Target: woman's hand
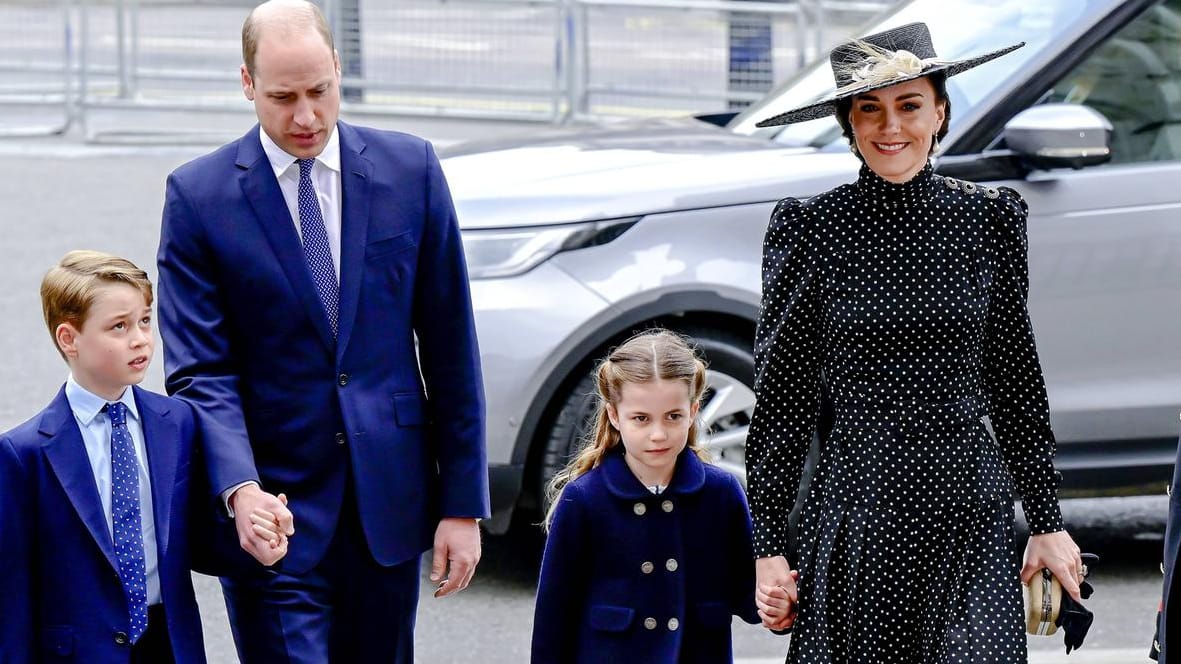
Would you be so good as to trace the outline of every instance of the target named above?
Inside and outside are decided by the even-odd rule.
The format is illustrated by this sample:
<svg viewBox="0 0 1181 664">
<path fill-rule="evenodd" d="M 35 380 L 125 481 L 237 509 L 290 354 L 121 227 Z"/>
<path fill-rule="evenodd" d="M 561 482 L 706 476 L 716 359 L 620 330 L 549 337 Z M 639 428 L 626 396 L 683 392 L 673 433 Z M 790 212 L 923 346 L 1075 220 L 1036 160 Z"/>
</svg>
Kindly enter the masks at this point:
<svg viewBox="0 0 1181 664">
<path fill-rule="evenodd" d="M 1079 548 L 1065 530 L 1056 532 L 1030 536 L 1026 547 L 1021 575 L 1022 582 L 1027 584 L 1031 578 L 1043 568 L 1048 568 L 1059 581 L 1065 591 L 1075 600 L 1081 602 L 1079 585 L 1084 578 L 1082 561 Z"/>
<path fill-rule="evenodd" d="M 764 627 L 774 630 L 787 630 L 794 624 L 798 598 L 796 582 L 798 574 L 792 571 L 786 559 L 782 555 L 756 559 L 756 603 Z"/>
</svg>

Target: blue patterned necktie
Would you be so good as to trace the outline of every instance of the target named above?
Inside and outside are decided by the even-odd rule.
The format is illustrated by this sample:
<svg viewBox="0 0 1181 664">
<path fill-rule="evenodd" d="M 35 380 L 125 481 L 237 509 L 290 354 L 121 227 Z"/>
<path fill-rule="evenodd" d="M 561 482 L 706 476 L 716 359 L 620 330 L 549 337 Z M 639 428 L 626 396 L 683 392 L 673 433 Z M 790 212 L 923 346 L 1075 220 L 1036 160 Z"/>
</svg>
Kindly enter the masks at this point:
<svg viewBox="0 0 1181 664">
<path fill-rule="evenodd" d="M 128 604 L 130 621 L 130 636 L 132 643 L 136 642 L 148 627 L 146 569 L 140 503 L 139 468 L 132 439 L 126 424 L 126 405 L 116 401 L 105 406 L 111 423 L 111 454 L 112 468 L 111 483 L 113 536 L 116 554 L 119 565 L 119 575 Z"/>
<path fill-rule="evenodd" d="M 298 207 L 302 240 L 306 259 L 319 296 L 330 322 L 333 334 L 337 335 L 338 325 L 338 294 L 339 286 L 324 221 L 321 210 L 310 175 L 315 159 L 299 159 Z"/>
</svg>

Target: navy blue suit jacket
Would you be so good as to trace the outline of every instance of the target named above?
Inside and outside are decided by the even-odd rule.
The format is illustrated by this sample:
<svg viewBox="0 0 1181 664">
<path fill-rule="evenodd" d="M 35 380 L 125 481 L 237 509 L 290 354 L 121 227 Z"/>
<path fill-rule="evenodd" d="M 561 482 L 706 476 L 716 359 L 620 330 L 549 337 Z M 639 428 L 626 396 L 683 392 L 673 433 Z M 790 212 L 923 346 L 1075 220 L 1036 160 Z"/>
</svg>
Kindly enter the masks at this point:
<svg viewBox="0 0 1181 664">
<path fill-rule="evenodd" d="M 629 470 L 621 452 L 610 453 L 599 466 L 566 486 L 559 500 L 545 548 L 535 610 L 531 660 L 536 664 L 713 663 L 732 661 L 730 618 L 734 614 L 751 623 L 760 622 L 754 599 L 755 573 L 750 517 L 743 491 L 733 476 L 702 462 L 688 449 L 680 454 L 670 486 L 658 496 L 651 493 Z"/>
<path fill-rule="evenodd" d="M 132 648 L 116 639 L 129 633 L 129 615 L 113 544 L 83 440 L 63 389 L 42 413 L 0 437 L 0 571 L 0 662 L 7 664 L 71 661 L 93 664 L 127 664 Z M 189 481 L 195 426 L 190 406 L 161 395 L 133 388 L 142 423 L 150 473 L 161 591 L 169 634 L 178 664 L 205 663 L 201 624 L 190 576 Z"/>
<path fill-rule="evenodd" d="M 351 472 L 362 526 L 372 554 L 384 566 L 406 561 L 430 547 L 439 517 L 486 517 L 489 511 L 484 433 L 484 403 L 471 304 L 460 234 L 448 188 L 431 145 L 415 136 L 356 127 L 338 121 L 342 189 L 339 332 L 335 339 L 318 296 L 293 222 L 255 128 L 240 139 L 178 168 L 168 179 L 159 253 L 159 308 L 169 392 L 194 404 L 216 493 L 245 480 L 260 480 L 265 491 L 289 494 L 297 530 L 283 568 L 297 574 L 313 568 L 323 556 L 333 534 Z"/>
</svg>

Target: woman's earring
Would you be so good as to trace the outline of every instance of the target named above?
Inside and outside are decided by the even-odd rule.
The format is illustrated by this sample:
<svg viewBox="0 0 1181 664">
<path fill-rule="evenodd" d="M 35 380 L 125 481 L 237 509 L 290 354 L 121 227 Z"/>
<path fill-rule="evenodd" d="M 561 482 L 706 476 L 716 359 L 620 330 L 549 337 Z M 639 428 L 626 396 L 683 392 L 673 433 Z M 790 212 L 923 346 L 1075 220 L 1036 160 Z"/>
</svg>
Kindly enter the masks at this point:
<svg viewBox="0 0 1181 664">
<path fill-rule="evenodd" d="M 931 148 L 930 153 L 933 154 L 937 153 L 940 149 L 939 139 L 937 135 L 933 135 L 932 140 L 932 144 Z"/>
<path fill-rule="evenodd" d="M 851 153 L 858 156 L 859 152 L 855 140 L 850 142 L 850 144 L 849 148 Z"/>
</svg>

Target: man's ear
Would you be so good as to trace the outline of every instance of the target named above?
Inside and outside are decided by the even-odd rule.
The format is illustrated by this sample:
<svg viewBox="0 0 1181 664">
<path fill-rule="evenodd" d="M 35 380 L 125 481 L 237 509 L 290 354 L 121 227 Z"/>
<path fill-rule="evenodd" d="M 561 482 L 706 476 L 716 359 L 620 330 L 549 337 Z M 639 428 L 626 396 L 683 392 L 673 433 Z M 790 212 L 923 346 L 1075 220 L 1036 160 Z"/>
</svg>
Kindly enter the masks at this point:
<svg viewBox="0 0 1181 664">
<path fill-rule="evenodd" d="M 340 60 L 338 53 L 336 49 L 333 50 L 334 64 L 335 72 L 338 83 L 340 82 L 342 76 L 342 72 Z"/>
<path fill-rule="evenodd" d="M 250 101 L 255 101 L 255 92 L 252 78 L 246 65 L 243 63 L 240 68 L 241 82 L 244 95 Z"/>
<path fill-rule="evenodd" d="M 57 326 L 54 336 L 58 346 L 62 353 L 68 358 L 74 358 L 78 356 L 76 341 L 78 335 L 78 331 L 71 323 L 62 323 Z"/>
</svg>

